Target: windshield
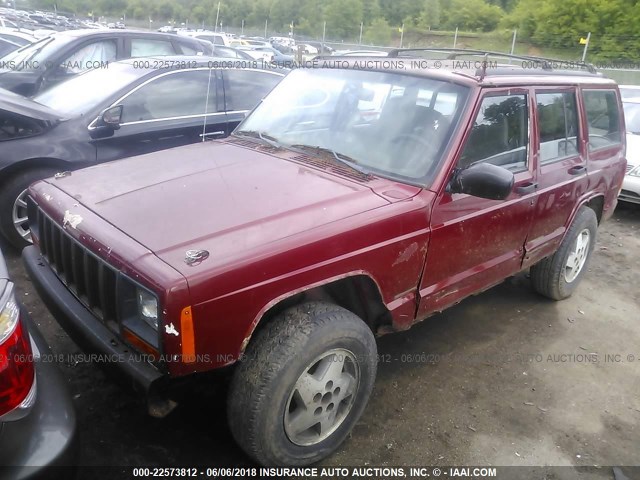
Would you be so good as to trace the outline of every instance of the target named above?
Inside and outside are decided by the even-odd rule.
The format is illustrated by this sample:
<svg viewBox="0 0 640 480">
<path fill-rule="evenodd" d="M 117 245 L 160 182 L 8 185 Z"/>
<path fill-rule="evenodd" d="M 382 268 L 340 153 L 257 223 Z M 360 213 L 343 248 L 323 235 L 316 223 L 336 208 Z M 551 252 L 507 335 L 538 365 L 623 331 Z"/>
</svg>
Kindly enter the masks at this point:
<svg viewBox="0 0 640 480">
<path fill-rule="evenodd" d="M 49 36 L 30 44 L 10 53 L 2 58 L 0 64 L 9 65 L 12 70 L 23 70 L 30 71 L 47 67 L 47 61 L 54 53 L 71 40 L 70 38 Z"/>
<path fill-rule="evenodd" d="M 111 63 L 107 69 L 92 69 L 71 78 L 35 96 L 34 100 L 53 109 L 71 116 L 82 115 L 88 112 L 111 96 L 137 79 L 147 74 L 149 70 L 137 68 L 125 63 Z"/>
<path fill-rule="evenodd" d="M 277 86 L 234 132 L 239 135 L 258 132 L 286 147 L 305 148 L 310 153 L 325 153 L 351 163 L 371 173 L 403 180 L 422 182 L 435 170 L 462 110 L 468 91 L 466 87 L 438 80 L 389 72 L 333 69 L 294 70 Z"/>
<path fill-rule="evenodd" d="M 640 134 L 640 103 L 623 103 L 625 119 L 626 127 L 627 132 L 630 132 L 636 134 Z"/>
</svg>

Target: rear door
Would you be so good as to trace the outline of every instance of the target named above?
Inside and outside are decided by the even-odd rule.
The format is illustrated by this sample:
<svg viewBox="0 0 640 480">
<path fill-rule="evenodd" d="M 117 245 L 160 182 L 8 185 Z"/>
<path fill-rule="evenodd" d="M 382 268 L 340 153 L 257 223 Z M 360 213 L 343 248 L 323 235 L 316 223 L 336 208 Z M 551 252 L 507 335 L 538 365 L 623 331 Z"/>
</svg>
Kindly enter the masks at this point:
<svg viewBox="0 0 640 480">
<path fill-rule="evenodd" d="M 259 70 L 245 69 L 226 69 L 221 71 L 223 80 L 223 87 L 225 103 L 225 109 L 227 116 L 227 129 L 225 133 L 228 136 L 245 117 L 282 79 L 283 75 L 279 73 Z"/>
<path fill-rule="evenodd" d="M 579 198 L 585 193 L 588 187 L 586 156 L 586 144 L 584 135 L 580 130 L 582 112 L 580 112 L 576 88 L 535 88 L 535 109 L 536 127 L 534 131 L 534 148 L 536 148 L 539 166 L 538 181 L 539 199 L 537 203 L 534 219 L 526 246 L 525 267 L 533 264 L 554 252 L 562 239 Z"/>
<path fill-rule="evenodd" d="M 536 166 L 530 143 L 532 100 L 528 89 L 495 89 L 484 94 L 479 101 L 474 115 L 475 121 L 470 127 L 455 167 L 461 169 L 480 162 L 492 163 L 511 170 L 515 177 L 515 189 L 506 200 L 492 200 L 442 191 L 434 204 L 432 215 L 432 232 L 419 292 L 420 299 L 418 318 L 446 308 L 472 293 L 488 288 L 520 270 L 525 242 L 530 228 L 536 201 Z"/>
<path fill-rule="evenodd" d="M 223 136 L 227 128 L 226 114 L 223 110 L 222 95 L 218 95 L 219 75 L 217 71 L 206 68 L 190 69 L 163 73 L 135 88 L 114 105 L 122 105 L 123 111 L 120 129 L 115 131 L 112 137 L 96 140 L 98 161 L 102 162 L 198 142 L 205 139 Z"/>
</svg>

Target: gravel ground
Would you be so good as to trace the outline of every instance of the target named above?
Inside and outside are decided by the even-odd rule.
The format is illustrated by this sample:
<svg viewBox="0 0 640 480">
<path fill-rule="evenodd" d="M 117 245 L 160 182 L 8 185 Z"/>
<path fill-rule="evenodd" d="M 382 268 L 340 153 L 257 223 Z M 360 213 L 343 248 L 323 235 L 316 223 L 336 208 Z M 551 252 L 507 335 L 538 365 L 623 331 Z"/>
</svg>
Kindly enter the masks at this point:
<svg viewBox="0 0 640 480">
<path fill-rule="evenodd" d="M 640 426 L 640 297 L 640 208 L 621 205 L 611 220 L 602 225 L 589 272 L 573 297 L 560 303 L 546 300 L 533 292 L 524 273 L 406 331 L 379 338 L 380 363 L 377 383 L 366 411 L 347 443 L 323 465 L 406 465 L 501 465 L 624 466 L 639 465 Z M 60 364 L 77 407 L 81 437 L 80 465 L 251 465 L 249 461 L 234 444 L 227 427 L 223 399 L 210 393 L 181 404 L 170 416 L 161 420 L 148 417 L 140 401 L 111 382 L 94 364 Z M 80 352 L 48 313 L 26 275 L 18 254 L 2 247 L 21 298 L 56 354 L 72 354 Z M 579 478 L 614 478 L 610 468 L 603 468 Z M 574 469 L 564 469 L 551 478 L 573 475 Z"/>
</svg>

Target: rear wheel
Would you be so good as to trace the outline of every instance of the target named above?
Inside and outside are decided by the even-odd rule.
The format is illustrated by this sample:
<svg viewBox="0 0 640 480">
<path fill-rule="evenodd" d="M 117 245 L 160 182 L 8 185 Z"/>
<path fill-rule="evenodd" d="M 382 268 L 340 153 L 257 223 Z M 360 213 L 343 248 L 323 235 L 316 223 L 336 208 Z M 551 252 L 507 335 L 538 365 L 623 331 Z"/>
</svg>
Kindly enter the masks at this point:
<svg viewBox="0 0 640 480">
<path fill-rule="evenodd" d="M 318 302 L 311 302 L 296 306 L 282 313 L 256 334 L 256 338 L 250 343 L 245 356 L 234 373 L 228 397 L 228 419 L 233 436 L 246 453 L 262 465 L 307 465 L 318 461 L 332 453 L 344 440 L 362 414 L 372 389 L 376 372 L 376 345 L 372 332 L 362 320 L 352 313 L 336 305 Z"/>
<path fill-rule="evenodd" d="M 21 249 L 31 243 L 31 234 L 28 221 L 26 204 L 27 188 L 34 182 L 51 176 L 55 174 L 57 170 L 49 168 L 36 168 L 23 171 L 18 173 L 4 181 L 0 190 L 0 231 L 7 241 L 17 249 Z"/>
<path fill-rule="evenodd" d="M 581 207 L 560 246 L 555 254 L 543 260 L 531 267 L 531 278 L 534 289 L 543 295 L 555 300 L 565 299 L 573 293 L 588 267 L 588 263 L 595 245 L 598 224 L 596 214 L 591 208 Z"/>
</svg>

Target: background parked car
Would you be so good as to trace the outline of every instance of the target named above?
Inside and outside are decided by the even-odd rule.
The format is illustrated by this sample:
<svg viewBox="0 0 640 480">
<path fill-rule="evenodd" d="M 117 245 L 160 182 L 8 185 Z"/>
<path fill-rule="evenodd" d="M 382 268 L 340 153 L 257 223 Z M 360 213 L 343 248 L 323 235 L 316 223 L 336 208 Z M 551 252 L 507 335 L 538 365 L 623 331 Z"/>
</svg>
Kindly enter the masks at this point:
<svg viewBox="0 0 640 480">
<path fill-rule="evenodd" d="M 619 85 L 619 88 L 622 99 L 624 101 L 635 98 L 640 98 L 640 85 Z"/>
<path fill-rule="evenodd" d="M 230 40 L 228 36 L 220 33 L 211 32 L 207 31 L 184 31 L 182 30 L 177 32 L 178 35 L 184 37 L 196 38 L 201 40 L 205 40 L 215 45 L 232 46 Z"/>
<path fill-rule="evenodd" d="M 193 55 L 205 53 L 206 45 L 194 39 L 161 33 L 119 30 L 73 30 L 57 33 L 2 57 L 0 61 L 3 67 L 0 71 L 0 87 L 27 96 L 33 95 L 75 75 L 85 70 L 93 68 L 104 68 L 107 62 L 134 57 L 169 55 Z"/>
<path fill-rule="evenodd" d="M 65 465 L 71 468 L 75 462 L 77 443 L 77 428 L 75 411 L 66 384 L 52 361 L 39 361 L 43 356 L 51 354 L 45 341 L 29 317 L 17 301 L 14 285 L 9 279 L 5 261 L 0 250 L 0 466 L 0 478 L 58 478 L 65 470 L 58 467 Z"/>
<path fill-rule="evenodd" d="M 229 58 L 244 60 L 255 60 L 252 56 L 245 52 L 232 47 L 228 47 L 220 45 L 213 45 L 211 51 L 211 56 Z"/>
<path fill-rule="evenodd" d="M 321 54 L 330 54 L 332 53 L 336 50 L 325 43 L 320 42 L 310 41 L 305 43 L 306 44 L 316 48 L 317 52 Z"/>
<path fill-rule="evenodd" d="M 17 248 L 24 246 L 30 238 L 24 193 L 30 183 L 62 171 L 72 170 L 85 166 L 215 138 L 226 137 L 244 117 L 282 78 L 286 71 L 270 68 L 265 70 L 229 68 L 227 58 L 214 59 L 198 57 L 159 57 L 140 59 L 132 59 L 111 63 L 108 68 L 88 71 L 39 94 L 32 100 L 6 91 L 0 94 L 0 141 L 2 148 L 0 159 L 0 232 Z M 159 60 L 188 62 L 181 67 L 155 68 Z M 208 63 L 217 61 L 226 68 L 210 69 Z"/>
<path fill-rule="evenodd" d="M 627 146 L 626 154 L 627 162 L 627 167 L 621 191 L 618 199 L 630 203 L 640 204 L 640 98 L 623 101 L 627 136 L 626 134 Z M 640 86 L 637 92 L 640 96 Z"/>
<path fill-rule="evenodd" d="M 14 28 L 0 28 L 0 39 L 5 39 L 13 42 L 21 47 L 33 43 L 38 39 L 30 32 L 20 29 Z"/>
<path fill-rule="evenodd" d="M 274 52 L 270 49 L 260 49 L 248 46 L 237 46 L 236 49 L 245 53 L 252 57 L 255 60 L 261 60 L 267 62 L 271 62 L 274 58 Z"/>
</svg>

